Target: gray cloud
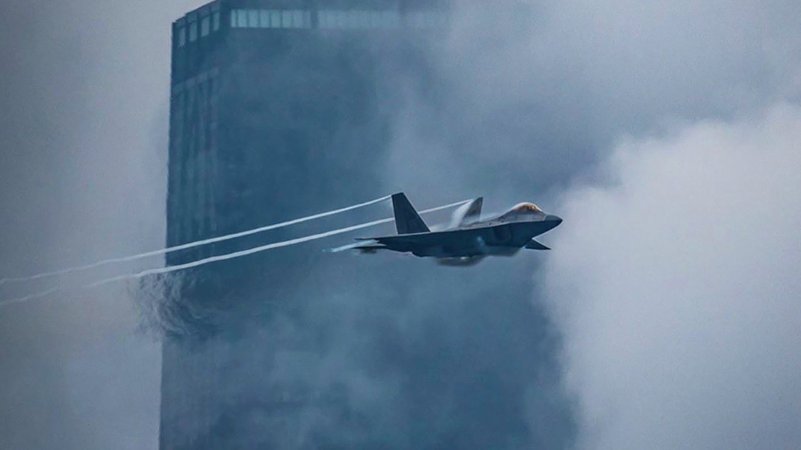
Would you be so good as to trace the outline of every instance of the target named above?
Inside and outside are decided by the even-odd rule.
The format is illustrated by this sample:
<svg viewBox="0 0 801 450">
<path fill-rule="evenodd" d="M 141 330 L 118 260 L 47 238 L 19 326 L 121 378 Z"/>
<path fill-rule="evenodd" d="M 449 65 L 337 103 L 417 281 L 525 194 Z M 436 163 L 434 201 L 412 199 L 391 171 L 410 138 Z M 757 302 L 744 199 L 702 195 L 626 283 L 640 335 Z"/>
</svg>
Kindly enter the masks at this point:
<svg viewBox="0 0 801 450">
<path fill-rule="evenodd" d="M 792 1 L 759 2 L 755 1 L 658 2 L 646 4 L 626 0 L 602 2 L 573 0 L 550 4 L 527 2 L 460 2 L 452 31 L 433 52 L 440 81 L 417 95 L 409 95 L 395 128 L 396 141 L 391 161 L 396 170 L 391 173 L 396 186 L 412 186 L 421 192 L 445 190 L 455 195 L 477 192 L 508 202 L 536 193 L 549 206 L 550 189 L 567 186 L 568 180 L 604 156 L 620 136 L 668 128 L 678 122 L 719 117 L 732 117 L 789 97 L 797 98 L 801 89 L 801 38 L 793 19 L 801 14 L 801 5 Z"/>
<path fill-rule="evenodd" d="M 577 0 L 548 5 L 513 2 L 460 2 L 454 29 L 429 52 L 435 76 L 421 83 L 393 73 L 400 95 L 387 105 L 393 136 L 383 184 L 388 190 L 406 190 L 419 205 L 483 194 L 492 210 L 529 198 L 569 219 L 554 235 L 556 253 L 487 262 L 472 272 L 433 269 L 422 261 L 385 257 L 343 259 L 303 278 L 297 293 L 275 293 L 300 302 L 264 329 L 247 331 L 250 347 L 276 353 L 281 367 L 265 376 L 272 359 L 213 343 L 209 352 L 229 353 L 223 358 L 235 362 L 230 385 L 209 391 L 240 412 L 255 395 L 264 395 L 266 378 L 279 384 L 299 380 L 344 401 L 355 420 L 339 419 L 314 406 L 281 424 L 286 442 L 395 443 L 399 446 L 562 447 L 570 440 L 570 404 L 560 394 L 552 325 L 540 309 L 547 304 L 565 341 L 569 386 L 578 398 L 584 445 L 616 443 L 618 428 L 596 428 L 598 410 L 620 401 L 591 370 L 610 368 L 581 360 L 584 331 L 571 322 L 585 304 L 606 305 L 591 292 L 575 294 L 569 289 L 591 289 L 570 265 L 592 250 L 572 227 L 596 221 L 566 203 L 563 211 L 556 193 L 601 160 L 623 135 L 646 136 L 705 118 L 734 118 L 799 93 L 798 2 L 675 2 L 645 5 L 632 1 L 594 2 Z M 169 21 L 202 2 L 84 2 L 77 3 L 3 2 L 2 55 L 12 64 L 2 74 L 12 81 L 0 84 L 3 107 L 15 111 L 0 133 L 4 162 L 0 193 L 3 210 L 14 211 L 0 234 L 2 273 L 26 273 L 160 246 L 163 237 Z M 119 433 L 131 434 L 130 448 L 153 447 L 157 420 L 158 350 L 129 337 L 135 320 L 120 290 L 29 305 L 2 313 L 3 396 L 0 443 L 15 447 L 107 448 L 119 445 Z M 545 257 L 555 259 L 548 273 L 547 303 L 527 303 L 534 289 L 529 275 Z M 264 438 L 263 416 L 246 412 L 239 424 L 243 443 Z M 292 341 L 320 343 L 306 359 L 291 359 L 276 336 Z M 767 125 L 794 114 L 791 109 L 757 121 L 747 133 L 768 141 Z M 324 203 L 353 201 L 325 190 Z M 684 173 L 686 165 L 679 157 L 669 160 L 675 173 Z M 629 147 L 634 158 L 649 141 L 634 140 Z M 743 216 L 747 207 L 714 212 Z M 298 261 L 320 260 L 306 249 Z M 651 216 L 629 216 L 631 227 Z M 757 245 L 742 229 L 743 245 Z M 641 238 L 638 250 L 649 250 L 650 240 Z M 748 128 L 748 120 L 721 129 Z M 637 175 L 621 168 L 618 179 Z M 583 198 L 571 189 L 565 199 Z M 715 185 L 697 184 L 703 193 Z M 765 354 L 759 362 L 777 364 Z"/>
<path fill-rule="evenodd" d="M 0 57 L 3 61 L 0 106 L 4 112 L 0 128 L 0 208 L 4 213 L 0 233 L 0 275 L 24 275 L 163 245 L 163 213 L 165 180 L 170 20 L 201 1 L 163 2 L 84 1 L 60 2 L 10 0 L 0 3 Z M 160 346 L 151 339 L 137 334 L 137 314 L 123 285 L 111 289 L 67 294 L 36 302 L 1 309 L 0 319 L 0 448 L 154 448 L 157 443 Z M 3 286 L 3 298 L 22 292 L 21 286 Z"/>
<path fill-rule="evenodd" d="M 797 178 L 783 168 L 799 166 L 792 153 L 795 108 L 775 109 L 765 119 L 759 112 L 783 100 L 797 101 L 801 92 L 801 35 L 793 20 L 800 14 L 798 2 L 664 2 L 660 3 L 568 1 L 557 4 L 528 4 L 529 15 L 489 4 L 462 2 L 456 28 L 436 52 L 445 88 L 408 99 L 395 129 L 397 139 L 391 161 L 395 183 L 425 192 L 480 193 L 508 202 L 529 195 L 568 220 L 545 239 L 553 243 L 545 277 L 548 287 L 536 295 L 536 305 L 548 305 L 558 334 L 563 335 L 566 384 L 576 398 L 581 447 L 594 448 L 710 447 L 783 445 L 799 438 L 789 425 L 798 414 L 797 387 L 790 377 L 798 362 L 788 354 L 798 340 L 786 323 L 763 338 L 717 326 L 703 331 L 706 317 L 725 308 L 726 294 L 732 294 L 732 320 L 746 330 L 751 324 L 770 329 L 771 321 L 791 309 L 796 284 L 786 275 L 799 271 L 791 248 L 762 248 L 761 236 L 781 226 L 788 241 L 792 214 L 797 214 Z M 622 148 L 628 160 L 606 162 L 611 149 Z M 690 235 L 697 214 L 699 231 L 717 238 L 710 241 Z M 753 279 L 751 292 L 721 292 L 743 286 L 742 279 Z M 772 304 L 753 305 L 771 292 L 781 297 Z M 532 427 L 536 427 L 544 409 L 532 405 Z M 656 157 L 650 147 L 662 145 L 671 156 Z M 649 326 L 661 347 L 648 349 Z M 679 352 L 696 345 L 687 355 L 659 354 L 664 349 Z M 763 344 L 774 350 L 737 354 Z M 748 322 L 752 313 L 767 316 L 761 324 Z M 765 226 L 774 210 L 783 210 L 775 223 Z M 687 268 L 698 278 L 684 287 Z M 675 307 L 667 330 L 661 319 Z M 729 361 L 714 360 L 719 350 L 726 352 Z M 738 171 L 739 178 L 718 178 L 729 171 Z M 752 412 L 743 405 L 752 400 L 760 405 Z M 642 167 L 628 164 L 642 153 Z M 753 379 L 764 382 L 765 388 L 752 388 Z M 709 337 L 717 338 L 715 346 L 704 347 Z M 719 377 L 729 384 L 710 387 Z M 736 232 L 723 232 L 735 220 Z M 663 365 L 679 364 L 673 373 Z M 592 169 L 602 163 L 605 171 Z"/>
<path fill-rule="evenodd" d="M 801 445 L 798 423 L 801 418 L 800 336 L 801 256 L 798 233 L 801 222 L 801 152 L 801 108 L 783 104 L 730 122 L 705 121 L 655 137 L 626 140 L 603 166 L 608 185 L 576 187 L 565 194 L 562 213 L 567 220 L 553 242 L 556 248 L 544 272 L 545 292 L 554 320 L 563 334 L 566 383 L 578 400 L 580 447 L 599 449 L 654 448 L 794 448 Z"/>
</svg>

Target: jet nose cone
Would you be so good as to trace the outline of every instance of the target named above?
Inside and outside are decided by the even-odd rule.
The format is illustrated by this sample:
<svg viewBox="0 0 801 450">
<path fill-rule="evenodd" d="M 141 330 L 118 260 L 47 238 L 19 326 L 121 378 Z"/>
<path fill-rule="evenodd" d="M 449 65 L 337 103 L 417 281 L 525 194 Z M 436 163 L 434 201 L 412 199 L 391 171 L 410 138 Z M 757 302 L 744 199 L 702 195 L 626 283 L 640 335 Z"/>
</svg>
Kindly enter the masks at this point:
<svg viewBox="0 0 801 450">
<path fill-rule="evenodd" d="M 546 215 L 545 220 L 546 222 L 550 222 L 552 225 L 552 227 L 555 227 L 562 223 L 563 219 L 558 216 L 548 214 L 550 215 Z"/>
</svg>

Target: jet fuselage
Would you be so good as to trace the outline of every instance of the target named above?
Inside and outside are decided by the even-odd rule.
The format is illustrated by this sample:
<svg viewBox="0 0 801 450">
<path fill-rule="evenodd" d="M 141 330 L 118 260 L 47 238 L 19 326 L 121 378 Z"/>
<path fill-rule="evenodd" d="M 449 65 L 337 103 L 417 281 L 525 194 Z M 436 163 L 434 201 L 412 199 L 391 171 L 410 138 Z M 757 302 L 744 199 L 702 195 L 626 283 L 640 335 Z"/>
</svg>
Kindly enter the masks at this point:
<svg viewBox="0 0 801 450">
<path fill-rule="evenodd" d="M 547 215 L 540 220 L 503 222 L 491 221 L 473 224 L 460 228 L 449 230 L 415 233 L 373 238 L 378 243 L 383 245 L 385 249 L 402 252 L 408 252 L 421 257 L 456 258 L 495 255 L 512 255 L 530 243 L 534 237 L 538 236 L 552 229 L 561 223 L 561 219 L 555 216 Z"/>
<path fill-rule="evenodd" d="M 456 211 L 452 229 L 431 232 L 403 193 L 392 195 L 397 235 L 358 239 L 361 243 L 343 247 L 336 250 L 353 249 L 370 253 L 379 250 L 387 250 L 411 253 L 417 256 L 438 258 L 441 263 L 451 265 L 468 265 L 476 263 L 485 256 L 508 256 L 513 255 L 523 248 L 538 250 L 549 249 L 533 239 L 557 226 L 563 221 L 559 217 L 545 213 L 533 203 L 521 203 L 500 216 L 484 221 L 479 220 L 482 202 L 481 198 L 475 199 Z"/>
</svg>

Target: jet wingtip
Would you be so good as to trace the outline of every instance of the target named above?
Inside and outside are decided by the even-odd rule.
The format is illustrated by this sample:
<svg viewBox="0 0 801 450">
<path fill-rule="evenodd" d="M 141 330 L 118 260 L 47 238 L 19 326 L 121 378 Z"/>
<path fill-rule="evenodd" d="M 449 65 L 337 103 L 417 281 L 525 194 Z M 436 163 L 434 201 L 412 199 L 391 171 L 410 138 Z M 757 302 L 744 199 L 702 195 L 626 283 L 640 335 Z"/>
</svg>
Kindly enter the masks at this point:
<svg viewBox="0 0 801 450">
<path fill-rule="evenodd" d="M 526 249 L 537 250 L 550 250 L 552 249 L 539 242 L 533 239 L 530 240 L 525 246 Z"/>
</svg>

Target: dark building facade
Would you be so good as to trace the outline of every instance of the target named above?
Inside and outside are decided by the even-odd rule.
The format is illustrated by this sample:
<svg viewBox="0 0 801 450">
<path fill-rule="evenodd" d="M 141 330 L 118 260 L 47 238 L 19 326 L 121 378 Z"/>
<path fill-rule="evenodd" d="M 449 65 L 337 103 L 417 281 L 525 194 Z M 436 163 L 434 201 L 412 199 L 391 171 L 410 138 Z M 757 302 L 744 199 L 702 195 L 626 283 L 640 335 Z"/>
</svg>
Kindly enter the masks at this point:
<svg viewBox="0 0 801 450">
<path fill-rule="evenodd" d="M 426 66 L 419 47 L 445 23 L 446 10 L 430 2 L 399 0 L 218 0 L 190 13 L 173 23 L 167 242 L 170 246 L 277 222 L 367 198 L 383 190 L 377 173 L 388 138 L 388 107 L 398 93 L 385 75 L 422 77 Z M 350 417 L 342 388 L 333 383 L 313 383 L 297 375 L 320 361 L 319 329 L 287 332 L 282 327 L 304 327 L 309 324 L 306 302 L 320 296 L 302 292 L 311 273 L 324 278 L 326 264 L 295 253 L 283 252 L 200 268 L 177 281 L 160 312 L 167 335 L 163 349 L 160 443 L 162 448 L 287 448 L 354 445 L 374 439 L 365 435 L 343 437 L 326 429 L 361 420 Z M 170 255 L 168 265 L 225 252 L 288 236 L 283 231 Z"/>
<path fill-rule="evenodd" d="M 165 332 L 162 369 L 160 445 L 164 449 L 299 448 L 555 448 L 564 442 L 565 411 L 549 410 L 532 428 L 530 404 L 552 405 L 550 389 L 532 390 L 532 377 L 542 377 L 544 322 L 518 292 L 530 283 L 526 269 L 505 265 L 484 279 L 467 270 L 432 273 L 430 266 L 394 258 L 340 258 L 322 254 L 318 248 L 290 248 L 202 267 L 173 278 L 158 312 Z M 381 175 L 392 139 L 392 126 L 406 92 L 413 89 L 436 109 L 441 81 L 430 52 L 448 27 L 450 14 L 446 2 L 415 0 L 218 0 L 189 13 L 173 24 L 167 242 L 174 245 L 260 226 L 364 201 L 401 187 L 385 185 Z M 375 210 L 249 237 L 169 255 L 168 265 L 354 223 L 363 218 L 385 217 L 387 210 Z"/>
<path fill-rule="evenodd" d="M 218 1 L 195 10 L 173 24 L 173 39 L 168 222 L 168 243 L 182 242 L 264 221 L 265 211 L 292 209 L 300 198 L 311 206 L 326 203 L 317 200 L 335 184 L 347 190 L 346 183 L 338 182 L 352 175 L 362 177 L 366 166 L 380 157 L 381 149 L 345 154 L 339 149 L 354 146 L 348 131 L 358 132 L 358 146 L 368 148 L 381 141 L 379 104 L 385 105 L 390 91 L 382 92 L 382 70 L 409 70 L 414 58 L 403 41 L 424 36 L 444 23 L 445 10 L 432 8 L 429 1 L 425 9 L 403 0 L 293 1 Z M 290 184 L 298 196 L 275 195 Z M 258 200 L 270 199 L 269 209 Z M 315 182 L 308 179 L 312 174 L 320 179 Z"/>
</svg>

